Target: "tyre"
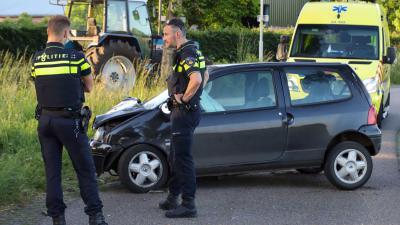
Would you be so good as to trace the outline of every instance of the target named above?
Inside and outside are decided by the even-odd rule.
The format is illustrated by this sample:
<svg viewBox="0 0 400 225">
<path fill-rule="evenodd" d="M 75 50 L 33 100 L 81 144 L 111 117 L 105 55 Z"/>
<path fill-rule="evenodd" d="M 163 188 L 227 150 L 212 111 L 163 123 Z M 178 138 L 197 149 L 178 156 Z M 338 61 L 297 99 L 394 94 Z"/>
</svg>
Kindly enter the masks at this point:
<svg viewBox="0 0 400 225">
<path fill-rule="evenodd" d="M 134 65 L 134 60 L 141 57 L 137 50 L 135 46 L 130 45 L 128 42 L 120 40 L 111 40 L 102 46 L 89 48 L 86 54 L 88 60 L 92 67 L 92 71 L 94 75 L 97 82 L 101 82 L 107 89 L 116 90 L 125 89 L 129 90 L 133 88 L 135 81 L 136 75 L 136 71 Z"/>
<path fill-rule="evenodd" d="M 390 101 L 390 93 L 389 91 L 387 99 L 384 106 L 384 114 L 385 115 L 382 117 L 386 119 L 389 115 Z"/>
<path fill-rule="evenodd" d="M 387 98 L 387 99 L 384 105 L 383 101 L 383 97 L 382 96 L 382 100 L 379 111 L 377 118 L 377 123 L 379 128 L 382 128 L 382 121 L 387 118 L 389 114 L 390 100 L 390 91 Z"/>
<path fill-rule="evenodd" d="M 360 187 L 366 183 L 370 177 L 372 172 L 373 165 L 372 160 L 370 154 L 365 147 L 360 144 L 356 142 L 349 141 L 345 141 L 340 143 L 333 148 L 329 153 L 326 159 L 324 171 L 327 178 L 332 184 L 340 189 L 347 190 L 352 190 Z"/>
<path fill-rule="evenodd" d="M 303 174 L 318 174 L 323 171 L 323 167 L 316 167 L 312 168 L 307 168 L 295 169 L 299 172 Z"/>
<path fill-rule="evenodd" d="M 382 122 L 384 118 L 384 114 L 383 110 L 384 111 L 383 103 L 382 101 L 379 108 L 379 112 L 377 116 L 377 124 L 379 128 L 382 128 Z"/>
<path fill-rule="evenodd" d="M 121 157 L 118 163 L 118 172 L 120 177 L 121 183 L 125 186 L 131 191 L 137 193 L 145 193 L 151 190 L 157 189 L 163 187 L 167 181 L 168 175 L 168 164 L 166 158 L 162 152 L 155 148 L 151 146 L 147 145 L 138 145 L 133 147 L 126 150 Z"/>
</svg>

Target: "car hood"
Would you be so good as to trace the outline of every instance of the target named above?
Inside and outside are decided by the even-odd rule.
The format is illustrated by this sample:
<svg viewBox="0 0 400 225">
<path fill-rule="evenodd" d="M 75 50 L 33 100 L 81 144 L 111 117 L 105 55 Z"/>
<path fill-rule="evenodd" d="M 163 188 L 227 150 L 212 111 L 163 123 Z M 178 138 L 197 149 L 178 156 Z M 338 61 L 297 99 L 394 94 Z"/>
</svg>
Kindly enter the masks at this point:
<svg viewBox="0 0 400 225">
<path fill-rule="evenodd" d="M 105 123 L 119 118 L 128 117 L 139 114 L 139 113 L 148 110 L 144 108 L 139 99 L 133 98 L 127 98 L 122 101 L 107 112 L 105 114 L 97 115 L 93 123 L 93 128 L 96 129 L 101 126 Z"/>
</svg>

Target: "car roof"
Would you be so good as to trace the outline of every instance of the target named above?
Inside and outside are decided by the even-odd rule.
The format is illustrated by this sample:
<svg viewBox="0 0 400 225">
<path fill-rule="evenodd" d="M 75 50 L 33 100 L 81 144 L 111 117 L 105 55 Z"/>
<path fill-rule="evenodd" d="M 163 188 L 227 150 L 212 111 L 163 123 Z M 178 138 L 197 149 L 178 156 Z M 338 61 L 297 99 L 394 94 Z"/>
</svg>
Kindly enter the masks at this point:
<svg viewBox="0 0 400 225">
<path fill-rule="evenodd" d="M 337 63 L 327 63 L 305 62 L 259 62 L 257 63 L 245 63 L 227 64 L 211 65 L 207 66 L 207 68 L 211 74 L 222 71 L 230 70 L 247 69 L 255 69 L 267 67 L 272 68 L 288 67 L 288 66 L 292 67 L 311 66 L 316 66 L 321 67 L 325 66 L 330 67 L 334 66 L 337 67 L 348 67 L 348 65 L 347 64 Z"/>
</svg>

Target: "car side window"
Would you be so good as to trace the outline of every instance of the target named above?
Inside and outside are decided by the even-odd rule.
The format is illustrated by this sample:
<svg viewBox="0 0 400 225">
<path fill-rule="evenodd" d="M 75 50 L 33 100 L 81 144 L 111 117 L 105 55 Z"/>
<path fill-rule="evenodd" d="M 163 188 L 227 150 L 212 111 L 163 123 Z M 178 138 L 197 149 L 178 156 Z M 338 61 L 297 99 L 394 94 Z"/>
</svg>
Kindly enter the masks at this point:
<svg viewBox="0 0 400 225">
<path fill-rule="evenodd" d="M 334 70 L 321 68 L 286 68 L 285 72 L 287 79 L 290 96 L 291 104 L 295 106 L 297 105 L 310 104 L 318 104 L 318 103 L 334 101 L 345 99 L 350 97 L 351 93 L 349 87 L 339 72 Z"/>
<path fill-rule="evenodd" d="M 272 73 L 271 71 L 250 71 L 245 72 L 229 74 L 218 77 L 208 82 L 203 91 L 200 104 L 203 111 L 206 112 L 217 112 L 263 108 L 276 106 L 276 102 L 275 91 Z"/>
</svg>

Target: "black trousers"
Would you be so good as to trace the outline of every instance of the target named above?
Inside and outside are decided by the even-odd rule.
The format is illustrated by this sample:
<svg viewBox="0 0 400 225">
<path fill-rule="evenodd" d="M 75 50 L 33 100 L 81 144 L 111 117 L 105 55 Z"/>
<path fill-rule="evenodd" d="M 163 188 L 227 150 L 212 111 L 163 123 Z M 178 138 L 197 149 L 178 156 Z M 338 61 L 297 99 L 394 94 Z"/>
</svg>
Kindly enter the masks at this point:
<svg viewBox="0 0 400 225">
<path fill-rule="evenodd" d="M 171 152 L 169 158 L 172 170 L 172 175 L 169 184 L 169 192 L 177 197 L 181 193 L 183 199 L 188 198 L 194 198 L 196 190 L 196 177 L 194 163 L 191 150 L 194 130 L 198 126 L 200 119 L 200 108 L 193 111 L 187 111 L 183 109 L 174 108 L 171 113 L 171 130 L 172 134 L 171 141 Z"/>
<path fill-rule="evenodd" d="M 42 156 L 45 164 L 46 180 L 46 203 L 48 215 L 52 217 L 58 216 L 64 213 L 66 206 L 63 200 L 63 194 L 61 182 L 62 156 L 63 145 L 66 147 L 79 181 L 80 194 L 86 206 L 84 212 L 90 216 L 102 210 L 103 205 L 99 197 L 98 189 L 95 172 L 95 168 L 88 141 L 88 136 L 81 130 L 76 130 L 76 120 L 71 118 L 67 118 L 45 115 L 41 115 L 39 120 L 38 131 L 39 140 L 41 145 Z"/>
</svg>

